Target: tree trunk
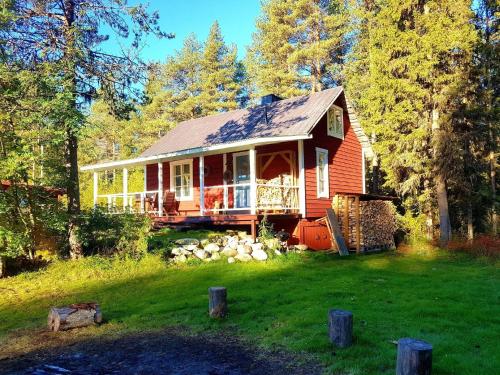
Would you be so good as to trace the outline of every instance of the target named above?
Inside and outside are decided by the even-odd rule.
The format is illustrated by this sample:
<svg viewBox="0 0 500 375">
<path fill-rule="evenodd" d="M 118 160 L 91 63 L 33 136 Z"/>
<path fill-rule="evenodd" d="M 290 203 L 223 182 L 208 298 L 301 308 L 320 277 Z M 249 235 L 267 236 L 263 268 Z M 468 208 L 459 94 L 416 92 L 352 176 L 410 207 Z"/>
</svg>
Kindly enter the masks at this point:
<svg viewBox="0 0 500 375">
<path fill-rule="evenodd" d="M 224 318 L 227 313 L 227 289 L 224 287 L 209 287 L 209 313 L 210 317 L 215 318 Z"/>
<path fill-rule="evenodd" d="M 469 199 L 467 211 L 467 238 L 469 242 L 473 242 L 474 237 L 473 214 L 472 203 Z"/>
<path fill-rule="evenodd" d="M 4 277 L 6 273 L 6 258 L 0 255 L 0 278 Z"/>
<path fill-rule="evenodd" d="M 49 312 L 48 319 L 48 326 L 49 330 L 56 332 L 60 330 L 65 330 L 101 323 L 102 321 L 102 314 L 98 304 L 94 303 L 83 303 L 79 304 L 76 304 L 60 308 L 53 307 Z"/>
<path fill-rule="evenodd" d="M 451 228 L 449 216 L 448 201 L 446 185 L 446 180 L 442 170 L 438 165 L 434 170 L 434 181 L 438 205 L 440 230 L 440 247 L 446 247 L 451 237 Z M 439 165 L 438 160 L 441 156 L 439 150 L 441 139 L 441 131 L 439 121 L 439 113 L 438 109 L 434 108 L 431 115 L 432 121 L 432 132 L 433 146 L 434 164 Z"/>
<path fill-rule="evenodd" d="M 68 229 L 68 238 L 70 255 L 73 260 L 82 256 L 82 246 L 77 235 L 78 229 L 78 216 L 80 212 L 79 177 L 78 164 L 78 139 L 76 133 L 77 129 L 71 120 L 66 125 L 66 149 L 67 181 L 68 212 L 69 216 Z M 73 27 L 76 18 L 74 0 L 66 0 L 64 3 L 65 7 L 66 27 L 64 31 L 64 35 L 67 43 L 65 54 L 68 64 L 66 75 L 71 83 L 68 88 L 72 91 L 72 97 L 69 104 L 76 113 L 78 112 L 77 102 L 76 98 L 77 94 L 77 67 L 75 51 L 75 37 Z"/>
</svg>

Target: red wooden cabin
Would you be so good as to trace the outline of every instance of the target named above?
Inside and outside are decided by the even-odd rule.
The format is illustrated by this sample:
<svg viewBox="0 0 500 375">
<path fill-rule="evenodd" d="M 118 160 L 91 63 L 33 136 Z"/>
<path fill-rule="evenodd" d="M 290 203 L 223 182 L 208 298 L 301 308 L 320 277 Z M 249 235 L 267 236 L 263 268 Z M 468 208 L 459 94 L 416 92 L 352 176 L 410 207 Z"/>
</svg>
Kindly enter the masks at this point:
<svg viewBox="0 0 500 375">
<path fill-rule="evenodd" d="M 307 223 L 325 215 L 325 209 L 331 206 L 331 200 L 336 192 L 359 194 L 364 193 L 364 158 L 371 155 L 369 143 L 346 100 L 343 89 L 337 87 L 306 96 L 282 100 L 274 95 L 264 96 L 260 106 L 232 111 L 182 122 L 137 158 L 85 166 L 81 170 L 94 171 L 94 204 L 107 203 L 110 210 L 117 210 L 116 201 L 121 200 L 120 208 L 151 213 L 159 223 L 176 224 L 250 225 L 254 234 L 256 225 L 266 215 L 277 229 L 285 229 L 294 234 L 292 241 L 302 242 Z M 123 192 L 119 194 L 98 195 L 98 172 L 123 167 Z M 127 186 L 128 167 L 144 167 L 144 192 L 129 192 Z"/>
</svg>

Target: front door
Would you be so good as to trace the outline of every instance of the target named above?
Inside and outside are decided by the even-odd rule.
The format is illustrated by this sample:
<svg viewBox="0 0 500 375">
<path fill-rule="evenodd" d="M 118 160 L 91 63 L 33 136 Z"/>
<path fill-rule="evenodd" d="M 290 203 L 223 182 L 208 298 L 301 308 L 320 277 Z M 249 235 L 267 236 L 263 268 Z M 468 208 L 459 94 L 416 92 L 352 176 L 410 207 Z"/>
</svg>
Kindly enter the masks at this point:
<svg viewBox="0 0 500 375">
<path fill-rule="evenodd" d="M 237 153 L 233 155 L 234 174 L 235 192 L 235 208 L 250 208 L 250 167 L 249 152 L 243 152 L 241 153 Z"/>
</svg>

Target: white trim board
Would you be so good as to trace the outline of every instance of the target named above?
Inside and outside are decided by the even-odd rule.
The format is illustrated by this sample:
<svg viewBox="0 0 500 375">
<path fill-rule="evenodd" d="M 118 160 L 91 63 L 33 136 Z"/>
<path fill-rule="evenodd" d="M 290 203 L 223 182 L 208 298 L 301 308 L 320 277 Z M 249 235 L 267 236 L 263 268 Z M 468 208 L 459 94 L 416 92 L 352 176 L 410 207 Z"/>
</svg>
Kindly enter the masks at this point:
<svg viewBox="0 0 500 375">
<path fill-rule="evenodd" d="M 312 139 L 312 135 L 308 134 L 303 135 L 288 136 L 276 137 L 265 137 L 252 139 L 236 142 L 204 147 L 200 147 L 191 149 L 168 153 L 117 161 L 104 162 L 91 165 L 87 165 L 80 167 L 80 171 L 96 171 L 109 169 L 118 167 L 141 166 L 141 165 L 152 164 L 149 162 L 160 162 L 173 160 L 188 156 L 193 157 L 201 155 L 217 154 L 218 151 L 233 152 L 239 150 L 248 150 L 248 146 L 271 144 L 297 140 Z"/>
</svg>

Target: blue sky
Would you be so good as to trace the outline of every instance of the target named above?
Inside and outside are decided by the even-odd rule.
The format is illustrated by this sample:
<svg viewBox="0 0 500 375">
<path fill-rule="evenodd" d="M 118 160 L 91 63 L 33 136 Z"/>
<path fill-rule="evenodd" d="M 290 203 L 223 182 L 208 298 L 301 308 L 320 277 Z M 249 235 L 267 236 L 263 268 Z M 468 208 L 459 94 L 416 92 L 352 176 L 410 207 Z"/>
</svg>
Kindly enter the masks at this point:
<svg viewBox="0 0 500 375">
<path fill-rule="evenodd" d="M 252 34 L 255 28 L 255 20 L 260 11 L 260 0 L 149 0 L 149 10 L 158 10 L 160 17 L 160 24 L 163 31 L 173 33 L 177 36 L 173 39 L 163 39 L 159 40 L 153 37 L 148 37 L 147 45 L 141 52 L 141 59 L 148 61 L 164 61 L 166 56 L 172 54 L 174 50 L 181 48 L 184 39 L 191 33 L 195 33 L 200 41 L 205 40 L 210 27 L 215 20 L 219 21 L 226 43 L 235 43 L 238 48 L 238 54 L 241 59 L 245 55 L 246 47 L 251 41 Z M 116 48 L 110 45 L 111 50 Z M 130 1 L 131 5 L 136 1 Z"/>
</svg>

